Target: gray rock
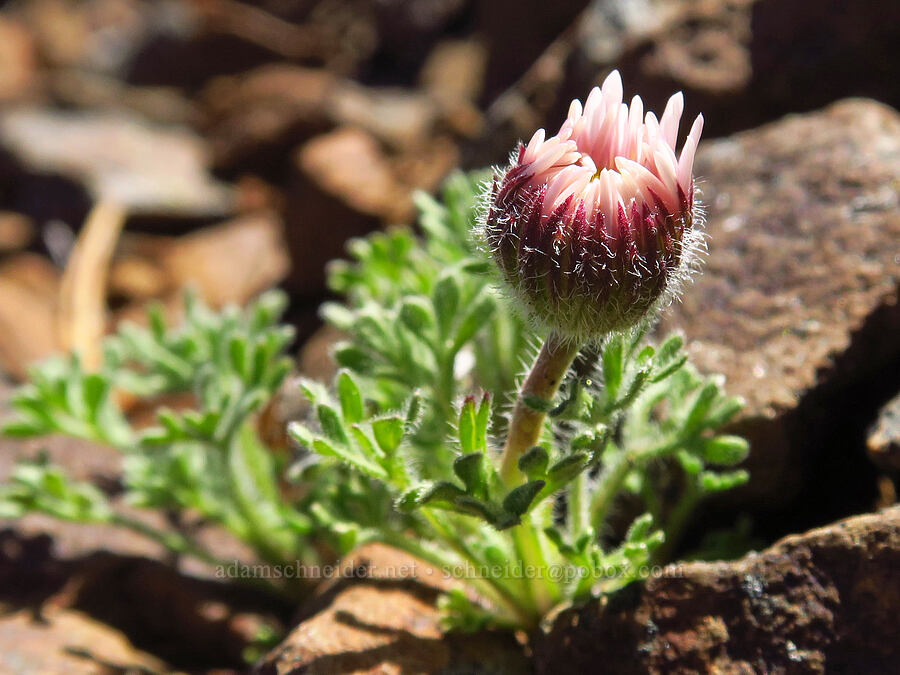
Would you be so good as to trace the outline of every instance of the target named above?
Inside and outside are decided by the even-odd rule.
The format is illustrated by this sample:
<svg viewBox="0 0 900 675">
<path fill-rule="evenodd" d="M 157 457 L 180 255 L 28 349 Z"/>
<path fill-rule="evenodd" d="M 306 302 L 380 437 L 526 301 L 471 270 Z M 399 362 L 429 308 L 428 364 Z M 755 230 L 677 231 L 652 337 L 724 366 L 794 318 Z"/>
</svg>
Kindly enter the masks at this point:
<svg viewBox="0 0 900 675">
<path fill-rule="evenodd" d="M 868 405 L 866 397 L 885 385 L 884 378 L 900 355 L 900 311 L 896 302 L 900 277 L 896 244 L 900 239 L 897 180 L 900 170 L 900 115 L 883 105 L 863 100 L 846 100 L 817 113 L 790 117 L 764 127 L 701 145 L 695 170 L 707 209 L 709 252 L 703 273 L 686 290 L 682 301 L 663 316 L 662 331 L 683 330 L 691 356 L 702 371 L 726 373 L 729 391 L 748 400 L 738 430 L 751 439 L 751 484 L 744 494 L 757 506 L 778 510 L 823 468 L 827 450 L 854 433 L 857 415 Z M 831 460 L 867 466 L 861 452 L 865 422 L 860 422 L 857 457 L 844 445 Z M 839 514 L 820 514 L 819 525 Z"/>
</svg>

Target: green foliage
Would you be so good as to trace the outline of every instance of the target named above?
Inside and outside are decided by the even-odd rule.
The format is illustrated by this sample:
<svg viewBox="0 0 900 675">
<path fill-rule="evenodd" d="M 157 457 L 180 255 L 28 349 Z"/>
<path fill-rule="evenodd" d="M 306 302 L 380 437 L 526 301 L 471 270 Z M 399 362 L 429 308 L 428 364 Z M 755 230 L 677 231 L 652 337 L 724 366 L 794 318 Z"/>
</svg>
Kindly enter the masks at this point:
<svg viewBox="0 0 900 675">
<path fill-rule="evenodd" d="M 149 328 L 125 327 L 106 343 L 103 368 L 85 374 L 75 356 L 41 365 L 12 401 L 17 415 L 5 432 L 20 436 L 63 433 L 115 446 L 123 451 L 125 495 L 133 504 L 194 514 L 223 524 L 271 563 L 315 562 L 323 551 L 340 554 L 366 541 L 381 541 L 412 553 L 444 573 L 466 580 L 472 592 L 454 591 L 441 600 L 446 626 L 469 630 L 494 625 L 531 629 L 555 606 L 611 592 L 647 575 L 651 565 L 667 560 L 695 506 L 706 496 L 747 480 L 739 465 L 748 452 L 746 441 L 719 431 L 740 410 L 740 402 L 724 394 L 720 378 L 700 376 L 687 362 L 680 336 L 653 345 L 641 331 L 613 335 L 582 350 L 556 401 L 525 400 L 545 417 L 539 443 L 518 458 L 519 480 L 501 479 L 499 451 L 509 423 L 505 414 L 516 397 L 516 378 L 531 357 L 536 338 L 496 290 L 494 271 L 472 238 L 481 175 L 451 177 L 440 201 L 419 194 L 421 235 L 402 227 L 350 242 L 350 260 L 332 263 L 329 283 L 347 302 L 325 304 L 322 316 L 347 335 L 334 351 L 340 368 L 331 386 L 306 380 L 301 384 L 310 404 L 309 416 L 288 427 L 298 455 L 290 464 L 262 444 L 254 416 L 271 399 L 291 368 L 284 354 L 292 333 L 277 324 L 285 301 L 277 294 L 265 295 L 245 311 L 213 312 L 189 298 L 184 324 L 169 328 L 158 310 L 150 313 Z M 124 520 L 96 487 L 72 482 L 45 461 L 20 466 L 0 495 L 0 512 L 12 516 L 35 510 L 74 520 L 115 522 L 136 528 L 177 550 L 210 559 L 199 543 Z M 155 428 L 135 430 L 117 404 L 120 391 L 146 397 L 189 392 L 197 404 L 187 411 L 159 410 Z"/>
<path fill-rule="evenodd" d="M 104 343 L 104 361 L 98 372 L 85 373 L 77 356 L 53 359 L 32 369 L 30 381 L 15 393 L 11 402 L 16 417 L 2 429 L 4 434 L 21 437 L 60 433 L 113 446 L 123 451 L 125 499 L 134 505 L 186 511 L 220 523 L 254 547 L 266 561 L 281 563 L 309 556 L 311 521 L 305 510 L 282 498 L 278 485 L 283 469 L 259 438 L 251 418 L 273 396 L 292 367 L 284 353 L 293 336 L 291 328 L 277 325 L 286 303 L 282 293 L 266 293 L 243 312 L 233 307 L 215 313 L 188 294 L 185 299 L 185 319 L 177 329 L 166 325 L 160 308 L 150 309 L 147 329 L 130 323 Z M 212 558 L 199 545 L 121 518 L 98 490 L 88 483 L 72 483 L 59 468 L 44 462 L 18 466 L 10 484 L 0 489 L 0 509 L 11 514 L 38 511 L 73 520 L 119 522 L 187 553 Z M 159 408 L 155 427 L 139 430 L 132 427 L 118 402 L 126 394 L 145 396 L 188 394 L 197 401 L 193 408 L 181 411 Z"/>
</svg>

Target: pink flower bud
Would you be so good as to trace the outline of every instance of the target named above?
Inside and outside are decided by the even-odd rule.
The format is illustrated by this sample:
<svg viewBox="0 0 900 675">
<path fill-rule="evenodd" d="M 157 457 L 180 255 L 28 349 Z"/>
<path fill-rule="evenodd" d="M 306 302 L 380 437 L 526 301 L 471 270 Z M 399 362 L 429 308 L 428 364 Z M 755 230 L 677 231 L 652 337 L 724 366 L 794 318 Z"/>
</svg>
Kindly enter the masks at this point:
<svg viewBox="0 0 900 675">
<path fill-rule="evenodd" d="M 670 98 L 660 121 L 651 111 L 644 115 L 642 100 L 636 95 L 629 106 L 622 102 L 623 90 L 620 74 L 616 70 L 591 91 L 583 107 L 579 100 L 572 101 L 567 118 L 556 135 L 546 139 L 544 129 L 538 130 L 527 145 L 521 145 L 504 174 L 495 177 L 485 224 L 486 239 L 507 281 L 528 306 L 533 317 L 564 336 L 585 339 L 633 325 L 660 303 L 684 272 L 700 235 L 693 231 L 696 220 L 692 167 L 703 124 L 702 115 L 696 118 L 678 158 L 675 151 L 683 103 L 681 92 Z"/>
</svg>

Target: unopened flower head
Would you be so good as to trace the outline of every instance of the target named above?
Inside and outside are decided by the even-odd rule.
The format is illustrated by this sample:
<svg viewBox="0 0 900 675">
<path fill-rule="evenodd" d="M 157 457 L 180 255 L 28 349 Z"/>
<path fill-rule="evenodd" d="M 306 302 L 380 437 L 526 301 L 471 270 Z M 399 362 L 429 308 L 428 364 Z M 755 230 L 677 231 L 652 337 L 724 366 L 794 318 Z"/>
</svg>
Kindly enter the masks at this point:
<svg viewBox="0 0 900 675">
<path fill-rule="evenodd" d="M 671 97 L 661 118 L 643 110 L 641 98 L 635 95 L 630 106 L 624 103 L 620 74 L 615 70 L 602 85 L 592 90 L 584 104 L 575 99 L 557 135 L 547 138 L 543 129 L 537 131 L 526 146 L 521 144 L 507 171 L 494 179 L 484 234 L 507 281 L 528 306 L 533 317 L 563 335 L 584 340 L 633 325 L 650 312 L 683 275 L 697 241 L 692 167 L 703 124 L 702 115 L 695 119 L 679 156 L 675 152 L 684 99 L 680 93 Z"/>
</svg>

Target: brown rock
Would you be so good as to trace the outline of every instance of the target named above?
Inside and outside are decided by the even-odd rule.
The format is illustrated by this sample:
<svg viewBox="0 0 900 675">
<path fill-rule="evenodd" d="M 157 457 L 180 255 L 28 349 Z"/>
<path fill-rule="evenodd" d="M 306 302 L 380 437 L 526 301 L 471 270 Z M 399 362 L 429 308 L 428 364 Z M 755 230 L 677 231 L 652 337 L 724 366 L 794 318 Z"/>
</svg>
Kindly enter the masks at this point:
<svg viewBox="0 0 900 675">
<path fill-rule="evenodd" d="M 34 237 L 34 227 L 32 221 L 25 216 L 14 212 L 0 211 L 0 254 L 8 253 L 19 250 L 29 245 Z"/>
<path fill-rule="evenodd" d="M 429 674 L 469 672 L 520 675 L 531 670 L 511 636 L 490 633 L 462 636 L 443 636 L 439 624 L 439 615 L 434 605 L 440 590 L 449 588 L 441 573 L 422 561 L 381 545 L 366 545 L 343 564 L 341 573 L 355 578 L 337 578 L 326 585 L 321 595 L 312 601 L 303 614 L 304 618 L 280 645 L 255 666 L 254 672 L 260 675 L 329 675 L 340 672 L 349 675 L 418 673 Z"/>
<path fill-rule="evenodd" d="M 324 289 L 324 268 L 329 260 L 343 256 L 345 242 L 352 237 L 364 235 L 378 227 L 383 214 L 405 196 L 391 169 L 388 158 L 375 140 L 361 129 L 344 128 L 317 137 L 299 148 L 294 155 L 295 170 L 292 187 L 287 190 L 288 198 L 286 218 L 289 246 L 293 265 L 289 281 L 291 291 L 310 297 L 318 297 Z"/>
<path fill-rule="evenodd" d="M 759 507 L 777 512 L 803 488 L 803 502 L 779 517 L 785 527 L 805 528 L 844 514 L 831 495 L 837 489 L 858 510 L 872 507 L 872 476 L 858 440 L 868 423 L 867 400 L 877 401 L 887 382 L 880 376 L 900 356 L 897 258 L 894 243 L 900 239 L 896 178 L 900 172 L 900 116 L 889 108 L 864 100 L 847 100 L 814 114 L 790 117 L 765 127 L 701 145 L 695 169 L 707 208 L 709 249 L 704 271 L 684 294 L 683 301 L 663 316 L 662 331 L 683 330 L 692 359 L 703 371 L 726 373 L 728 390 L 748 400 L 737 430 L 751 439 L 750 485 L 743 495 Z M 814 520 L 792 522 L 805 509 L 822 511 L 806 515 Z M 856 456 L 847 448 L 860 447 Z"/>
<path fill-rule="evenodd" d="M 867 440 L 867 447 L 869 455 L 876 464 L 884 470 L 893 473 L 900 473 L 900 394 L 882 407 L 879 412 L 877 420 L 870 430 Z"/>
<path fill-rule="evenodd" d="M 166 253 L 161 262 L 178 289 L 190 285 L 196 286 L 205 300 L 216 308 L 229 303 L 244 304 L 256 295 L 280 282 L 289 270 L 290 262 L 285 251 L 283 226 L 280 219 L 272 213 L 262 213 L 243 217 L 181 237 Z"/>
<path fill-rule="evenodd" d="M 65 68 L 47 74 L 47 85 L 54 98 L 66 106 L 88 109 L 127 109 L 155 122 L 166 124 L 192 124 L 197 115 L 194 103 L 172 87 L 146 87 L 130 86 L 116 78 L 76 68 Z"/>
<path fill-rule="evenodd" d="M 487 56 L 484 46 L 474 40 L 444 40 L 434 46 L 420 72 L 420 80 L 423 87 L 436 98 L 443 101 L 477 101 L 483 90 Z"/>
<path fill-rule="evenodd" d="M 330 383 L 338 368 L 332 355 L 332 350 L 335 344 L 341 340 L 346 338 L 346 334 L 331 325 L 326 324 L 319 328 L 304 344 L 298 356 L 298 370 L 303 376 L 317 380 L 324 383 Z"/>
<path fill-rule="evenodd" d="M 180 314 L 180 299 L 185 287 L 194 287 L 203 299 L 215 308 L 229 304 L 244 304 L 263 291 L 278 284 L 288 272 L 290 261 L 285 251 L 283 224 L 273 212 L 265 211 L 247 215 L 176 238 L 141 234 L 125 234 L 111 269 L 110 288 L 112 294 L 136 301 L 117 312 L 117 319 L 143 320 L 144 301 L 151 298 L 161 299 L 174 318 Z"/>
<path fill-rule="evenodd" d="M 283 162 L 291 147 L 332 126 L 330 106 L 338 84 L 336 78 L 326 71 L 275 63 L 238 76 L 217 78 L 208 85 L 202 94 L 214 165 L 223 169 L 260 165 L 269 162 Z"/>
<path fill-rule="evenodd" d="M 380 88 L 364 87 L 348 81 L 338 90 L 333 103 L 333 117 L 339 124 L 361 128 L 389 147 L 396 149 L 402 149 L 425 140 L 435 124 L 439 110 L 432 99 L 414 91 L 397 88 Z"/>
<path fill-rule="evenodd" d="M 23 610 L 0 618 L 0 670 L 11 673 L 65 673 L 75 675 L 94 675 L 117 672 L 162 672 L 167 669 L 160 660 L 135 648 L 121 632 L 80 612 L 71 610 L 58 610 L 44 613 L 38 618 Z"/>
<path fill-rule="evenodd" d="M 0 16 L 0 102 L 6 102 L 21 98 L 32 92 L 36 84 L 37 74 L 37 62 L 34 42 L 31 35 L 25 26 L 19 22 Z"/>
<path fill-rule="evenodd" d="M 894 619 L 900 596 L 895 570 L 900 562 L 900 506 L 875 514 L 852 518 L 821 529 L 789 537 L 770 548 L 730 563 L 689 563 L 669 566 L 642 587 L 632 586 L 600 607 L 596 603 L 562 613 L 535 645 L 536 672 L 557 675 L 596 672 L 599 663 L 605 672 L 628 674 L 647 673 L 673 675 L 693 673 L 891 673 L 900 661 L 900 633 Z"/>
<path fill-rule="evenodd" d="M 20 253 L 0 266 L 0 286 L 2 293 L 0 304 L 0 368 L 16 378 L 24 379 L 29 365 L 50 355 L 58 348 L 56 316 L 60 277 L 59 271 L 45 258 L 32 253 Z"/>
</svg>

